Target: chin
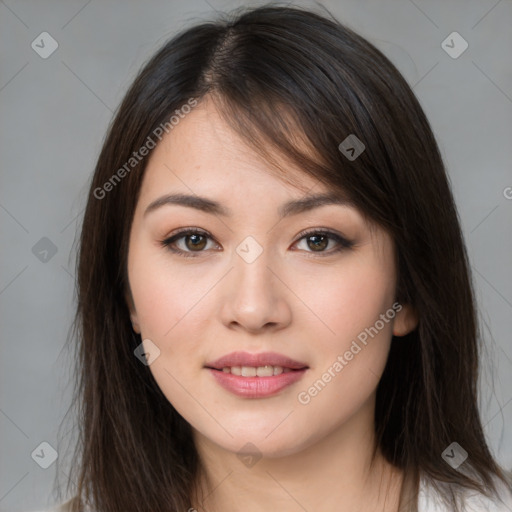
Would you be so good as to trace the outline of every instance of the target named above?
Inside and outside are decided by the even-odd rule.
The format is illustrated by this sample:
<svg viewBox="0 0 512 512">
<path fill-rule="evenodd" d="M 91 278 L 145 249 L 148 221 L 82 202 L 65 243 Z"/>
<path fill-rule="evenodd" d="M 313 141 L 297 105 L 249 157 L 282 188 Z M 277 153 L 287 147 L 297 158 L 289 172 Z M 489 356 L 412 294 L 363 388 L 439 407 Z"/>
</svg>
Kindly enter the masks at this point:
<svg viewBox="0 0 512 512">
<path fill-rule="evenodd" d="M 200 435 L 224 449 L 239 455 L 246 451 L 256 453 L 259 457 L 270 458 L 279 458 L 295 454 L 310 446 L 314 441 L 314 436 L 308 436 L 306 432 L 302 428 L 300 433 L 290 431 L 284 428 L 278 432 L 281 427 L 276 428 L 278 423 L 271 426 L 265 425 L 265 429 L 245 429 L 232 427 L 231 429 L 229 424 L 225 424 L 225 428 L 232 434 L 232 437 L 224 431 L 218 432 L 214 435 L 210 432 L 201 431 Z M 268 436 L 262 432 L 270 432 Z"/>
</svg>

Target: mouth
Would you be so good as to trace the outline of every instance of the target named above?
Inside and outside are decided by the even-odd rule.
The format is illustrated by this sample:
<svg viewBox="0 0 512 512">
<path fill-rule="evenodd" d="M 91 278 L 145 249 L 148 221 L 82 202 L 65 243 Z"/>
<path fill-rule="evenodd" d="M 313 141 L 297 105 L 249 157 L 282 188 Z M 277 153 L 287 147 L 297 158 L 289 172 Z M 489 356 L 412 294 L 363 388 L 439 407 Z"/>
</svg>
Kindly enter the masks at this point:
<svg viewBox="0 0 512 512">
<path fill-rule="evenodd" d="M 276 376 L 281 374 L 295 371 L 299 371 L 302 369 L 306 369 L 306 367 L 299 369 L 294 369 L 287 367 L 268 365 L 255 367 L 253 366 L 231 366 L 233 367 L 226 366 L 221 369 L 210 367 L 205 367 L 213 370 L 225 373 L 229 373 L 237 376 L 248 377 L 267 377 Z"/>
<path fill-rule="evenodd" d="M 272 396 L 301 379 L 309 368 L 309 366 L 281 354 L 271 353 L 252 354 L 245 352 L 234 352 L 204 366 L 213 376 L 215 381 L 228 391 L 238 396 L 246 398 L 261 398 Z"/>
<path fill-rule="evenodd" d="M 226 355 L 212 362 L 207 363 L 205 367 L 211 369 L 246 377 L 253 377 L 257 376 L 266 377 L 297 370 L 303 370 L 309 368 L 306 364 L 295 360 L 282 354 L 271 352 L 252 354 L 247 352 L 237 351 Z"/>
</svg>

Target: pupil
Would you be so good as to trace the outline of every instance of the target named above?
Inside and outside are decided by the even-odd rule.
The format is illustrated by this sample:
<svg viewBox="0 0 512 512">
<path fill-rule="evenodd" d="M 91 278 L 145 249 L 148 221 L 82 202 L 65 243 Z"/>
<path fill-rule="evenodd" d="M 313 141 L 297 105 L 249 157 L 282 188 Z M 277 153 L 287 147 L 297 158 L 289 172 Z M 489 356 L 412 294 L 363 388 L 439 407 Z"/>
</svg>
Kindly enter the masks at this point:
<svg viewBox="0 0 512 512">
<path fill-rule="evenodd" d="M 327 237 L 323 235 L 313 235 L 309 237 L 309 240 L 313 242 L 314 246 L 312 247 L 314 250 L 319 249 L 324 249 L 327 245 L 326 241 Z M 318 239 L 323 239 L 322 242 L 319 242 Z M 314 239 L 317 241 L 313 241 Z"/>
<path fill-rule="evenodd" d="M 205 240 L 198 240 L 201 238 L 205 238 L 201 235 L 196 234 L 192 234 L 187 237 L 188 240 L 193 242 L 192 243 L 192 248 L 197 248 L 201 249 L 204 248 L 205 242 Z M 195 240 L 195 241 L 191 241 L 193 240 Z"/>
</svg>

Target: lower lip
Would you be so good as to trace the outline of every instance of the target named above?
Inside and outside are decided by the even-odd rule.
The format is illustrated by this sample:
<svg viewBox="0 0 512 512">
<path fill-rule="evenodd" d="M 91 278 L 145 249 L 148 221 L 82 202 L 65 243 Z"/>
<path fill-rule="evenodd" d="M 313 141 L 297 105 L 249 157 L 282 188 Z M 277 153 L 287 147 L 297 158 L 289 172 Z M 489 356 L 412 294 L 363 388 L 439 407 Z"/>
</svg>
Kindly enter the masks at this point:
<svg viewBox="0 0 512 512">
<path fill-rule="evenodd" d="M 235 395 L 247 398 L 259 398 L 268 397 L 276 394 L 283 389 L 291 385 L 301 379 L 304 375 L 307 369 L 295 370 L 275 376 L 263 377 L 245 377 L 239 376 L 213 369 L 208 369 L 221 386 Z"/>
</svg>

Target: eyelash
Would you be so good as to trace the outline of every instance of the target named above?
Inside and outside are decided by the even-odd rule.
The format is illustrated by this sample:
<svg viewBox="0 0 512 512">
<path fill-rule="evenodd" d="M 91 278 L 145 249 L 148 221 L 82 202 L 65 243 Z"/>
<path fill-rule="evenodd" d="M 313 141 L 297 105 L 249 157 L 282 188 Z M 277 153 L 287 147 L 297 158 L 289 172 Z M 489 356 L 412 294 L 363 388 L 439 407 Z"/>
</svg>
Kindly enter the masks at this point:
<svg viewBox="0 0 512 512">
<path fill-rule="evenodd" d="M 332 231 L 324 229 L 317 229 L 303 230 L 298 236 L 299 237 L 296 243 L 308 236 L 315 235 L 326 236 L 330 239 L 338 243 L 338 247 L 333 250 L 327 251 L 320 251 L 316 253 L 315 251 L 305 251 L 321 257 L 331 255 L 353 247 L 355 243 Z M 183 228 L 171 236 L 165 239 L 159 241 L 160 245 L 172 252 L 185 257 L 196 257 L 201 253 L 206 251 L 184 251 L 171 246 L 176 241 L 189 235 L 193 235 L 195 234 L 209 238 L 217 243 L 213 237 L 208 232 L 194 228 Z"/>
</svg>

